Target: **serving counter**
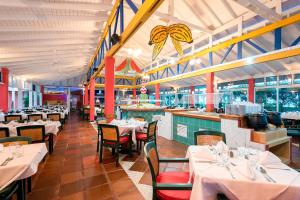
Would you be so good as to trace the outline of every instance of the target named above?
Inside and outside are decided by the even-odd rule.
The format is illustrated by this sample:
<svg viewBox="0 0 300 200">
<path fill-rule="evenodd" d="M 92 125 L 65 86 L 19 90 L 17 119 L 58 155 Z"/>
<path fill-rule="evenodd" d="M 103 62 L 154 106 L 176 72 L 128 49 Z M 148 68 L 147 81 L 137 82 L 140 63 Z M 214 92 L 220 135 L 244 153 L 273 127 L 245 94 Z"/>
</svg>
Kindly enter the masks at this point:
<svg viewBox="0 0 300 200">
<path fill-rule="evenodd" d="M 221 131 L 221 124 L 220 119 L 218 114 L 214 113 L 207 113 L 195 111 L 183 111 L 179 112 L 173 112 L 173 117 L 172 122 L 173 130 L 172 128 L 173 134 L 173 140 L 183 143 L 187 145 L 193 145 L 194 143 L 194 132 L 201 130 L 208 130 Z"/>
<path fill-rule="evenodd" d="M 158 115 L 164 115 L 164 107 L 127 107 L 122 106 L 121 108 L 122 114 L 122 118 L 128 119 L 131 118 L 140 117 L 144 118 L 147 122 L 149 122 L 153 121 L 153 116 Z"/>
</svg>

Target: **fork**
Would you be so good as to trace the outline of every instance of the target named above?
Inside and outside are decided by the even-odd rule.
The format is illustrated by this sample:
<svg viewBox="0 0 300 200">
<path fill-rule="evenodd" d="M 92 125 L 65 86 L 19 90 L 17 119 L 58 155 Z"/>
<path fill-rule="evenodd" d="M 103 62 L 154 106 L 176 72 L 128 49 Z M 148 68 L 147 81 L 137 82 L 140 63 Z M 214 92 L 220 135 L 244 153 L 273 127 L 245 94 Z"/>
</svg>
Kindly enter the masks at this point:
<svg viewBox="0 0 300 200">
<path fill-rule="evenodd" d="M 230 174 L 233 179 L 235 179 L 235 177 L 228 166 L 226 164 L 225 167 Z"/>
<path fill-rule="evenodd" d="M 6 166 L 8 163 L 9 162 L 14 159 L 10 157 L 6 159 L 0 166 Z"/>
<path fill-rule="evenodd" d="M 267 172 L 264 168 L 260 167 L 259 169 L 261 173 L 265 176 L 266 179 L 274 183 L 276 183 L 276 181 L 271 177 L 267 174 Z"/>
</svg>

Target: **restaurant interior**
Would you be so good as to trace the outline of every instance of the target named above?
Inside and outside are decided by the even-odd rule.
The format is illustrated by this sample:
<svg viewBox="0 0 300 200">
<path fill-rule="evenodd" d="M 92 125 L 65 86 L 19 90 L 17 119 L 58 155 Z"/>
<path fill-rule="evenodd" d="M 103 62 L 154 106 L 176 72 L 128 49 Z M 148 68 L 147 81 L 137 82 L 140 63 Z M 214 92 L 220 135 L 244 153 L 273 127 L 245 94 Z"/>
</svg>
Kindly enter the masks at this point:
<svg viewBox="0 0 300 200">
<path fill-rule="evenodd" d="M 11 0 L 7 1 L 1 0 L 0 5 L 0 200 L 122 200 L 140 199 L 181 200 L 300 200 L 300 0 L 292 0 Z"/>
</svg>

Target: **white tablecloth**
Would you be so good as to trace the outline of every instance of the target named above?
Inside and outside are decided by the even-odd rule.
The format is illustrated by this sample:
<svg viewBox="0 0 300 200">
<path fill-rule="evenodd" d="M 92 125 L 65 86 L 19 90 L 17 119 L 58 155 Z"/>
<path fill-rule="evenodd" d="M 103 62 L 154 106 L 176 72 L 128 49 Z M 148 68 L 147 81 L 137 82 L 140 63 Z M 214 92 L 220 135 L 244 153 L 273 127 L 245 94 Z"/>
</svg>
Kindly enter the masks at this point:
<svg viewBox="0 0 300 200">
<path fill-rule="evenodd" d="M 209 151 L 208 147 L 194 146 L 190 146 L 187 152 L 187 156 L 189 159 L 189 170 L 193 181 L 193 185 L 191 197 L 192 200 L 211 200 L 216 199 L 216 193 L 224 193 L 229 199 L 250 200 L 255 200 L 262 199 L 266 200 L 271 199 L 280 199 L 284 200 L 289 199 L 300 199 L 300 177 L 298 172 L 292 169 L 290 170 L 267 169 L 268 174 L 274 179 L 275 179 L 277 183 L 273 183 L 267 182 L 260 172 L 256 172 L 256 180 L 251 180 L 242 175 L 230 165 L 230 168 L 236 179 L 233 179 L 230 174 L 226 169 L 226 168 L 214 163 L 214 164 L 199 162 L 197 156 L 200 148 L 208 148 L 205 150 Z M 283 167 L 288 168 L 288 166 L 282 164 Z"/>
<path fill-rule="evenodd" d="M 39 143 L 35 144 L 25 145 L 21 147 L 24 155 L 18 158 L 15 158 L 11 161 L 5 166 L 0 166 L 0 191 L 11 183 L 16 180 L 19 180 L 30 177 L 36 173 L 38 168 L 38 165 L 42 159 L 43 159 L 47 152 L 47 149 L 45 143 Z M 4 161 L 5 161 L 7 157 L 9 157 L 8 147 L 6 147 L 3 152 L 0 153 L 0 164 Z"/>
<path fill-rule="evenodd" d="M 116 125 L 120 128 L 119 129 L 121 135 L 124 134 L 129 131 L 132 131 L 132 140 L 136 145 L 136 131 L 142 131 L 144 127 L 147 123 L 147 122 L 130 119 L 131 120 L 114 120 L 109 124 Z"/>
<path fill-rule="evenodd" d="M 35 122 L 21 123 L 15 122 L 13 121 L 7 124 L 1 124 L 0 122 L 0 127 L 7 127 L 9 128 L 10 136 L 17 136 L 17 127 L 21 126 L 36 125 L 45 125 L 45 132 L 46 134 L 50 134 L 50 133 L 55 135 L 59 132 L 59 128 L 61 125 L 61 123 L 57 121 L 42 121 L 40 120 Z"/>
</svg>

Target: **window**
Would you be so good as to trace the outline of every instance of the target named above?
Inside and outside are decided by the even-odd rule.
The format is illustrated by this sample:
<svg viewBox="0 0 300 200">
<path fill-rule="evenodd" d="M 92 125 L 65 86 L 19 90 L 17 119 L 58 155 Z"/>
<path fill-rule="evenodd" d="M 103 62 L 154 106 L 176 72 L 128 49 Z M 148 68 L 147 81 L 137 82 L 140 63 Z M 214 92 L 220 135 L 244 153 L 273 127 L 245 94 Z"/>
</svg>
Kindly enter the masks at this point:
<svg viewBox="0 0 300 200">
<path fill-rule="evenodd" d="M 300 74 L 295 74 L 294 77 L 294 84 L 300 84 Z"/>
<path fill-rule="evenodd" d="M 276 95 L 276 89 L 274 88 L 270 88 L 266 89 L 261 89 L 256 91 L 256 100 L 255 98 L 256 103 L 261 104 L 264 108 L 265 109 L 269 111 L 276 111 L 276 107 L 277 102 Z"/>
<path fill-rule="evenodd" d="M 247 95 L 247 91 L 243 90 L 245 91 L 234 91 L 232 92 L 233 96 L 233 101 L 236 102 L 246 102 L 248 98 Z"/>
<path fill-rule="evenodd" d="M 255 87 L 261 87 L 265 86 L 264 78 L 256 78 L 255 81 Z"/>
<path fill-rule="evenodd" d="M 279 85 L 288 85 L 292 83 L 292 75 L 283 75 L 279 76 Z"/>
<path fill-rule="evenodd" d="M 280 88 L 279 91 L 279 112 L 285 112 L 296 111 L 300 111 L 300 88 Z"/>
<path fill-rule="evenodd" d="M 270 77 L 266 77 L 266 85 L 269 86 L 276 86 L 277 84 L 277 76 L 272 76 Z"/>
</svg>

